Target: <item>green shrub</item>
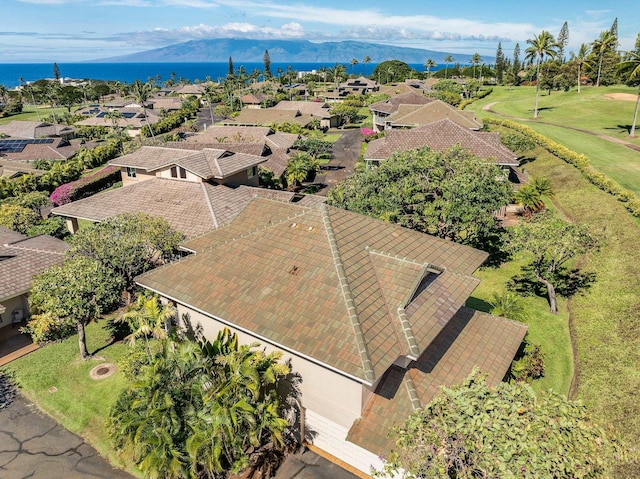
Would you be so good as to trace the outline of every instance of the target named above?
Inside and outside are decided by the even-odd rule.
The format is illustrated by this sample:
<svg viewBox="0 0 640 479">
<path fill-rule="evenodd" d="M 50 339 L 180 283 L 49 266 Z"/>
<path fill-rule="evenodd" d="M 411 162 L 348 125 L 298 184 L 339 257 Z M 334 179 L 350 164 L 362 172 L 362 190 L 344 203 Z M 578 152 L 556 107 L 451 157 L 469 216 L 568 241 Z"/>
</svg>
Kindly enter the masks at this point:
<svg viewBox="0 0 640 479">
<path fill-rule="evenodd" d="M 21 332 L 29 334 L 33 341 L 38 344 L 44 344 L 61 340 L 66 338 L 73 334 L 76 328 L 73 321 L 57 319 L 47 312 L 39 315 L 33 315 L 25 327 L 20 329 Z"/>
<path fill-rule="evenodd" d="M 138 342 L 129 348 L 129 353 L 124 356 L 117 364 L 119 369 L 127 380 L 131 381 L 135 381 L 144 367 L 150 364 L 150 358 L 147 346 L 142 342 Z"/>
</svg>

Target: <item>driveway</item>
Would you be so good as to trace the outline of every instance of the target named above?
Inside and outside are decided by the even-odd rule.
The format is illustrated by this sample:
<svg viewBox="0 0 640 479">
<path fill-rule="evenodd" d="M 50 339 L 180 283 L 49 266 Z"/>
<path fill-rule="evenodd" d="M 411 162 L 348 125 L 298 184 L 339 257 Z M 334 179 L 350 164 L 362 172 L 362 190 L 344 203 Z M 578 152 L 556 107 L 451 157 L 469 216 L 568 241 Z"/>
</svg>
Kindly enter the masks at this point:
<svg viewBox="0 0 640 479">
<path fill-rule="evenodd" d="M 8 479 L 81 479 L 101 478 L 118 479 L 134 479 L 131 475 L 114 468 L 80 437 L 71 433 L 56 423 L 53 419 L 39 411 L 36 407 L 8 386 L 0 373 L 0 477 Z"/>
<path fill-rule="evenodd" d="M 275 479 L 361 479 L 353 474 L 311 451 L 307 449 L 287 457 L 276 473 Z"/>
<path fill-rule="evenodd" d="M 350 176 L 354 173 L 354 169 L 360 155 L 362 140 L 360 129 L 332 130 L 328 133 L 339 133 L 343 136 L 333 144 L 332 151 L 332 158 L 330 162 L 322 167 L 322 181 L 326 186 L 320 190 L 315 194 L 326 196 L 328 189 L 344 178 Z"/>
</svg>

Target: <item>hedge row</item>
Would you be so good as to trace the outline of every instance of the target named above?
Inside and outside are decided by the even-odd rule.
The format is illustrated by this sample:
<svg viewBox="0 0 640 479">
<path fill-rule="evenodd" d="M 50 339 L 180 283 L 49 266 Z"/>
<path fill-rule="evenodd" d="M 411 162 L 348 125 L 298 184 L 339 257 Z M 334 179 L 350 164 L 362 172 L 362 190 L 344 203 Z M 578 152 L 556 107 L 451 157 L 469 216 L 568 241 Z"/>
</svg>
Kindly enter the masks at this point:
<svg viewBox="0 0 640 479">
<path fill-rule="evenodd" d="M 107 166 L 101 170 L 72 182 L 63 184 L 54 190 L 50 197 L 53 204 L 57 206 L 81 199 L 96 193 L 109 187 L 118 182 L 121 179 L 120 168 L 112 166 Z"/>
<path fill-rule="evenodd" d="M 539 133 L 527 126 L 508 120 L 489 118 L 485 118 L 486 123 L 498 125 L 517 131 L 526 136 L 540 146 L 567 163 L 572 165 L 578 169 L 587 179 L 590 182 L 601 190 L 610 194 L 623 203 L 626 209 L 635 217 L 640 218 L 640 201 L 635 194 L 625 189 L 615 182 L 601 173 L 593 170 L 587 157 L 583 154 L 577 153 Z"/>
<path fill-rule="evenodd" d="M 152 126 L 154 135 L 161 134 L 169 132 L 183 124 L 186 118 L 191 118 L 198 110 L 198 105 L 197 100 L 187 100 L 179 110 L 166 116 Z M 141 135 L 144 137 L 150 137 L 151 133 L 148 125 L 144 125 L 141 130 Z"/>
</svg>

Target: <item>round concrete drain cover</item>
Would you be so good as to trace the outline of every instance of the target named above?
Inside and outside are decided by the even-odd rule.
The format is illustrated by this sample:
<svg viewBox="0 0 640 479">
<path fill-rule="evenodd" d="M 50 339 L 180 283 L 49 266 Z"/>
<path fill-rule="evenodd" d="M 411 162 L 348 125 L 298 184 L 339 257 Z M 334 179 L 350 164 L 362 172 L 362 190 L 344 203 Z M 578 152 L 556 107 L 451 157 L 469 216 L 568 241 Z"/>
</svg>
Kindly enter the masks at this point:
<svg viewBox="0 0 640 479">
<path fill-rule="evenodd" d="M 95 380 L 102 379 L 111 376 L 117 369 L 115 364 L 109 363 L 105 363 L 95 366 L 89 373 L 91 378 Z"/>
</svg>

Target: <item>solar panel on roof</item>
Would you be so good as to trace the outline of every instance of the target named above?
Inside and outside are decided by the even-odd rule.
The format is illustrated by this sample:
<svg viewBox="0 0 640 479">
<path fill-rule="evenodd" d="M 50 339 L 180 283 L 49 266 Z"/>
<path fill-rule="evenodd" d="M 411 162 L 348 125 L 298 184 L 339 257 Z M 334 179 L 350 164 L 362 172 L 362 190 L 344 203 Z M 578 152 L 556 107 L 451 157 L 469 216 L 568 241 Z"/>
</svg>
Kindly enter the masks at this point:
<svg viewBox="0 0 640 479">
<path fill-rule="evenodd" d="M 124 112 L 126 113 L 122 113 L 122 115 L 123 117 L 128 119 L 132 118 L 137 114 L 130 112 Z"/>
<path fill-rule="evenodd" d="M 0 151 L 7 153 L 21 153 L 27 145 L 32 144 L 50 144 L 54 142 L 54 138 L 42 138 L 40 139 L 4 139 L 0 140 Z"/>
</svg>

